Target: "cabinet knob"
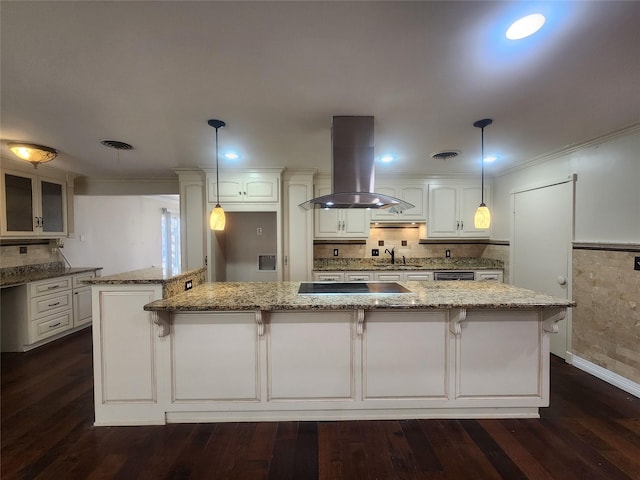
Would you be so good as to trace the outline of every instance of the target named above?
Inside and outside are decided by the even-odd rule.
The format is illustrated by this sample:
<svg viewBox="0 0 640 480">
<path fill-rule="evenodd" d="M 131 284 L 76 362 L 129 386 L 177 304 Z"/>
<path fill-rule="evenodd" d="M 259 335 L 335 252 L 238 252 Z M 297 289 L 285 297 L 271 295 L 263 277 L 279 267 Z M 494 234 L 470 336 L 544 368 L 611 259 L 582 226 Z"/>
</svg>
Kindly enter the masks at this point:
<svg viewBox="0 0 640 480">
<path fill-rule="evenodd" d="M 563 276 L 561 275 L 557 277 L 557 281 L 559 285 L 565 285 L 567 282 L 566 278 Z"/>
</svg>

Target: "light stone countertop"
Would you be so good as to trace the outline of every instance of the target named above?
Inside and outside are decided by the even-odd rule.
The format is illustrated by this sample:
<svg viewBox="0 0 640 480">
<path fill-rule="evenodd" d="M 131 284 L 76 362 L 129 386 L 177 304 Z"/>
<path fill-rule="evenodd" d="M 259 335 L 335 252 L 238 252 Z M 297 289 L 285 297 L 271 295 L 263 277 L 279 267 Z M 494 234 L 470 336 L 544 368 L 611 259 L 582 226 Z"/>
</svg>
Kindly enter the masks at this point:
<svg viewBox="0 0 640 480">
<path fill-rule="evenodd" d="M 85 284 L 92 285 L 135 285 L 156 284 L 162 286 L 162 292 L 163 300 L 184 291 L 186 282 L 191 279 L 193 288 L 204 283 L 206 270 L 205 268 L 186 270 L 175 272 L 169 271 L 160 267 L 149 267 L 151 268 L 142 269 L 95 278 L 84 281 Z"/>
<path fill-rule="evenodd" d="M 89 272 L 98 272 L 103 267 L 76 267 L 72 268 L 66 267 L 64 263 L 58 262 L 29 265 L 18 267 L 11 267 L 2 269 L 0 273 L 0 286 L 1 288 L 21 285 L 37 281 L 50 279 Z"/>
<path fill-rule="evenodd" d="M 496 282 L 457 281 L 435 282 L 423 282 L 409 281 L 400 283 L 413 293 L 393 294 L 322 295 L 297 295 L 300 282 L 229 282 L 205 283 L 186 292 L 147 304 L 144 309 L 150 311 L 171 311 L 175 312 L 202 311 L 232 311 L 255 310 L 269 311 L 288 310 L 415 309 L 440 308 L 481 308 L 496 309 L 570 307 L 575 305 L 572 301 Z"/>
</svg>

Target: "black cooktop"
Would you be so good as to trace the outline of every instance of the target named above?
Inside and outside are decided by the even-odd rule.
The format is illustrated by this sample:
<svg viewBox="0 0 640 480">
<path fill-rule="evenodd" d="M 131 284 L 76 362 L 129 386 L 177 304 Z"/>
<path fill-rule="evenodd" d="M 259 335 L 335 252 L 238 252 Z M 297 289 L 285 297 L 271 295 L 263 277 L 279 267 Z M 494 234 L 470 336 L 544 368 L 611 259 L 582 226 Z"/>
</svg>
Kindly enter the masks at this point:
<svg viewBox="0 0 640 480">
<path fill-rule="evenodd" d="M 323 294 L 388 294 L 411 293 L 411 291 L 395 282 L 306 282 L 300 284 L 298 294 L 314 294 L 318 295 Z"/>
</svg>

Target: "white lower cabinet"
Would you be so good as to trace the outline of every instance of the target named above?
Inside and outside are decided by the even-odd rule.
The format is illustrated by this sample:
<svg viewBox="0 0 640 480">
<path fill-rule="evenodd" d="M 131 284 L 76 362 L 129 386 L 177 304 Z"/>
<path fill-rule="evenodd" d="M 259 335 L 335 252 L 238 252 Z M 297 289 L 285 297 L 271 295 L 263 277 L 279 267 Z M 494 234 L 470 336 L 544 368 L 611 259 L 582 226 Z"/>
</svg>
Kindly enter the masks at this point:
<svg viewBox="0 0 640 480">
<path fill-rule="evenodd" d="M 564 309 L 444 309 L 320 310 L 154 313 L 144 312 L 141 307 L 159 294 L 154 289 L 110 290 L 104 287 L 98 295 L 94 289 L 95 312 L 103 315 L 94 328 L 95 401 L 96 425 L 159 424 L 182 422 L 211 422 L 368 419 L 538 417 L 538 408 L 549 404 L 549 333 Z"/>
<path fill-rule="evenodd" d="M 2 289 L 1 313 L 2 317 L 2 352 L 18 352 L 27 351 L 59 338 L 91 323 L 91 300 L 89 287 L 81 287 L 80 278 L 87 278 L 86 275 L 95 276 L 93 270 L 91 273 L 63 276 Z M 75 295 L 76 291 L 80 292 L 80 298 Z"/>
<path fill-rule="evenodd" d="M 158 392 L 167 390 L 165 382 L 169 382 L 168 369 L 164 362 L 162 350 L 168 347 L 169 335 L 159 336 L 165 332 L 154 324 L 152 313 L 143 310 L 144 305 L 162 297 L 162 285 L 93 285 L 92 291 L 95 425 L 157 424 L 158 415 L 164 415 L 162 404 L 168 401 L 167 392 L 164 397 Z"/>
<path fill-rule="evenodd" d="M 83 281 L 95 277 L 95 272 L 90 272 L 88 273 L 74 275 L 73 280 L 73 325 L 77 327 L 90 324 L 92 320 L 92 312 L 91 287 L 82 283 Z"/>
</svg>

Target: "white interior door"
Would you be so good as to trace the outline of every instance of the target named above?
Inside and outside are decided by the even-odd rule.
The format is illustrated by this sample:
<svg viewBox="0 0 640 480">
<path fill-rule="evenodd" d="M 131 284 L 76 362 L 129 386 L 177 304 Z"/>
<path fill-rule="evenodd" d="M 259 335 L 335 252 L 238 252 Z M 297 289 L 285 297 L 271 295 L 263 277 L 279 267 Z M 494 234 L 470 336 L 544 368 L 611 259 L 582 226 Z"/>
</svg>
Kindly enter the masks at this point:
<svg viewBox="0 0 640 480">
<path fill-rule="evenodd" d="M 520 191 L 513 193 L 513 227 L 511 247 L 511 283 L 516 286 L 533 290 L 564 298 L 571 298 L 571 244 L 573 236 L 573 179 L 569 181 Z M 570 348 L 570 311 L 567 318 L 559 323 L 559 333 L 551 336 L 551 352 L 565 359 Z"/>
</svg>

